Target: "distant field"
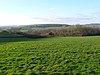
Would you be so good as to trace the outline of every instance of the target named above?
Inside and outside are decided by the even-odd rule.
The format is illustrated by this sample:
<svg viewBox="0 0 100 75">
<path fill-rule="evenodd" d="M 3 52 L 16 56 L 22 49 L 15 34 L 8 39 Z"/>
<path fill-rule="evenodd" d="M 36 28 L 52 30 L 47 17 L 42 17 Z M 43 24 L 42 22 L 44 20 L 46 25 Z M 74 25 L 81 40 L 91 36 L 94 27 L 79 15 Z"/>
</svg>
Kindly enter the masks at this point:
<svg viewBox="0 0 100 75">
<path fill-rule="evenodd" d="M 13 75 L 33 75 L 37 74 L 42 75 L 100 75 L 100 36 L 93 36 L 91 37 L 62 37 L 44 38 L 40 39 L 18 38 L 0 38 L 0 75 L 8 75 L 6 74 Z"/>
<path fill-rule="evenodd" d="M 8 38 L 12 37 L 12 38 L 14 37 L 19 38 L 17 37 L 22 37 L 22 35 L 15 34 L 11 34 L 7 32 L 0 32 L 0 38 Z"/>
</svg>

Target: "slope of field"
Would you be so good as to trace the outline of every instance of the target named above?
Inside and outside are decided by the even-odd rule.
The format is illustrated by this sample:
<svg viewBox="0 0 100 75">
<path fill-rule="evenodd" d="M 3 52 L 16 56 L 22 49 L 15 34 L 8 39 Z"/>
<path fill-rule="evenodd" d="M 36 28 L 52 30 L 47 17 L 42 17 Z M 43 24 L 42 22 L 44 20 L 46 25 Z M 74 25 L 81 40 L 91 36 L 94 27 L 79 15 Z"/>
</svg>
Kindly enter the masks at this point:
<svg viewBox="0 0 100 75">
<path fill-rule="evenodd" d="M 0 38 L 0 75 L 8 75 L 6 74 L 13 75 L 37 75 L 35 74 L 44 75 L 99 75 L 100 73 L 100 37 L 98 36 L 94 37 L 94 36 L 90 37 L 63 37 L 45 38 L 40 39 L 18 38 Z"/>
<path fill-rule="evenodd" d="M 11 38 L 15 37 L 13 38 L 18 37 L 22 37 L 22 35 L 15 34 L 11 34 L 7 32 L 0 32 L 0 38 L 9 38 L 13 37 Z"/>
</svg>

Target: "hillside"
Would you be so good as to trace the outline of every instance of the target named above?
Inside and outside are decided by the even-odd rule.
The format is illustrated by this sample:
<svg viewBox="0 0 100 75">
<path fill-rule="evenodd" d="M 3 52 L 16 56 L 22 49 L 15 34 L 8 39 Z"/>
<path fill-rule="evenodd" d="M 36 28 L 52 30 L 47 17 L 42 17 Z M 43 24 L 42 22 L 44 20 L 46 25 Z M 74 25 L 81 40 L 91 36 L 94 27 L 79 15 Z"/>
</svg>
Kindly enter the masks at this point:
<svg viewBox="0 0 100 75">
<path fill-rule="evenodd" d="M 68 24 L 32 24 L 34 25 L 30 25 L 18 26 L 22 29 L 29 30 L 29 29 L 40 28 L 45 28 L 56 27 L 69 26 Z"/>
<path fill-rule="evenodd" d="M 11 29 L 17 30 L 21 29 L 24 30 L 28 30 L 36 28 L 48 28 L 52 27 L 50 28 L 55 27 L 62 27 L 66 26 L 64 27 L 68 26 L 72 26 L 68 24 L 33 24 L 31 25 L 24 25 L 16 26 L 18 25 L 9 26 L 11 25 L 7 26 L 0 26 L 0 30 L 4 30 Z M 100 23 L 91 23 L 89 24 L 82 24 L 82 26 L 100 26 Z M 81 25 L 80 23 L 79 25 Z"/>
<path fill-rule="evenodd" d="M 83 24 L 86 26 L 100 26 L 100 23 L 91 23 L 89 24 Z"/>
<path fill-rule="evenodd" d="M 22 37 L 22 35 L 14 34 L 9 33 L 5 31 L 1 32 L 0 33 L 0 38 L 13 38 Z"/>
</svg>

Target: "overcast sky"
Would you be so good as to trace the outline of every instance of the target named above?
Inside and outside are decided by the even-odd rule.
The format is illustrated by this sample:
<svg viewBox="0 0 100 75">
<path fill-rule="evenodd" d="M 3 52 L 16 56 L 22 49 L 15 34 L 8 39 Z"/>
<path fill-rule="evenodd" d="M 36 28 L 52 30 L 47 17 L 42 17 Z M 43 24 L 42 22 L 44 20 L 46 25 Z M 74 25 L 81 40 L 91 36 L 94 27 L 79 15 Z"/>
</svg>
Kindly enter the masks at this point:
<svg viewBox="0 0 100 75">
<path fill-rule="evenodd" d="M 22 25 L 33 24 L 50 23 L 59 23 L 74 24 L 78 24 L 82 23 L 80 24 L 87 23 L 100 23 L 100 0 L 0 0 L 0 25 Z"/>
</svg>

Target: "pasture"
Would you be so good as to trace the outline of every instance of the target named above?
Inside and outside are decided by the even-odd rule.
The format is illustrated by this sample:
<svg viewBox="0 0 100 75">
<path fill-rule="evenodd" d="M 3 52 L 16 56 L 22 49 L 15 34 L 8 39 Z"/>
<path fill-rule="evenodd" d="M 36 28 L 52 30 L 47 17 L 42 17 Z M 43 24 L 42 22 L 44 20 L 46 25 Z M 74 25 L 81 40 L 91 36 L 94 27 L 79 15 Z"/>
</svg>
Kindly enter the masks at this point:
<svg viewBox="0 0 100 75">
<path fill-rule="evenodd" d="M 83 36 L 85 37 L 61 37 L 43 38 L 36 39 L 30 38 L 0 38 L 0 75 L 99 75 L 100 73 L 100 36 L 87 36 L 89 37 Z"/>
</svg>

